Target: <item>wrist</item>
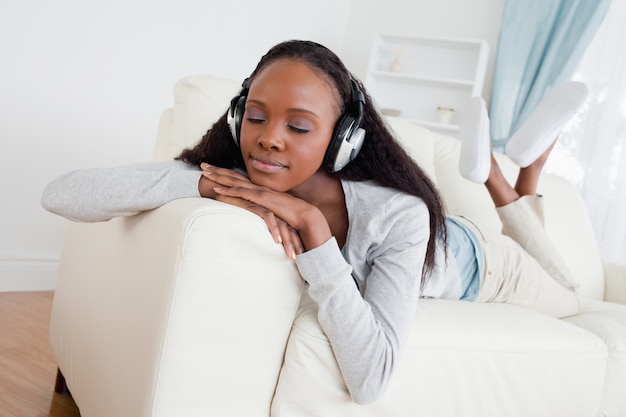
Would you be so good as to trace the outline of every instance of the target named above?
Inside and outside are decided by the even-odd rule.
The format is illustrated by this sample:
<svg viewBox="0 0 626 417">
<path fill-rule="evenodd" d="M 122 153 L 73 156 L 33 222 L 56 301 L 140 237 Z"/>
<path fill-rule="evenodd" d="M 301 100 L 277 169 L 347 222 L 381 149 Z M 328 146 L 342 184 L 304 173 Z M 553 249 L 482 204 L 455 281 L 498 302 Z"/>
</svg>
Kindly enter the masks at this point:
<svg viewBox="0 0 626 417">
<path fill-rule="evenodd" d="M 307 251 L 320 246 L 327 242 L 329 239 L 333 237 L 332 233 L 327 221 L 322 212 L 316 208 L 303 214 L 303 225 L 297 229 L 304 247 Z"/>
</svg>

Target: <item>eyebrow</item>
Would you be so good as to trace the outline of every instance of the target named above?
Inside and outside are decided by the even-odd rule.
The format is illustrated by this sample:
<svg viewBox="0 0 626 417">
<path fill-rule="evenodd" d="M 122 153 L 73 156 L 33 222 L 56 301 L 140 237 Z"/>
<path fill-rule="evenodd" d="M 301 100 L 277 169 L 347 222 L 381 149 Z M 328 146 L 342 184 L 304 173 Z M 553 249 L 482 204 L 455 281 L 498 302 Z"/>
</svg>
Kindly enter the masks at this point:
<svg viewBox="0 0 626 417">
<path fill-rule="evenodd" d="M 289 108 L 288 107 L 287 112 L 294 113 L 306 113 L 311 115 L 319 119 L 320 119 L 320 116 L 314 112 L 308 109 L 303 108 L 293 107 L 294 108 Z M 248 99 L 245 101 L 251 103 L 264 107 L 266 106 L 264 102 L 258 100 L 252 99 Z"/>
</svg>

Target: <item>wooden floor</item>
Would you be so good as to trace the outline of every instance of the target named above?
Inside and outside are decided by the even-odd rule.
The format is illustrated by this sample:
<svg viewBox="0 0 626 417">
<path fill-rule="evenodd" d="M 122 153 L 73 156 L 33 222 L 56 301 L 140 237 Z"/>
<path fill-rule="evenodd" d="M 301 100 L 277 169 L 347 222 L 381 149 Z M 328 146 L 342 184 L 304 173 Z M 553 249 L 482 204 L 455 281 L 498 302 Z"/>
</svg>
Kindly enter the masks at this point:
<svg viewBox="0 0 626 417">
<path fill-rule="evenodd" d="M 54 393 L 56 370 L 56 364 L 50 348 L 48 333 L 50 312 L 53 296 L 53 292 L 25 292 L 21 293 L 0 293 L 0 417 L 80 417 L 79 411 L 70 396 Z"/>
</svg>

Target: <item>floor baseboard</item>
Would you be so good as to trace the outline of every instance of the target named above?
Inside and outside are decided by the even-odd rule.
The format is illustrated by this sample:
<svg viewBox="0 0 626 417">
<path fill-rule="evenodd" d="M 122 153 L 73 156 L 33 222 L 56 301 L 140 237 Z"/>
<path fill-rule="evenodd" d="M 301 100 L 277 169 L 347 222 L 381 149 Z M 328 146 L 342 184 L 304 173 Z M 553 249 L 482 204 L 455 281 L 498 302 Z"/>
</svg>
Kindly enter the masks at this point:
<svg viewBox="0 0 626 417">
<path fill-rule="evenodd" d="M 56 288 L 59 266 L 59 261 L 49 260 L 0 260 L 0 292 L 42 291 L 50 291 Z"/>
</svg>

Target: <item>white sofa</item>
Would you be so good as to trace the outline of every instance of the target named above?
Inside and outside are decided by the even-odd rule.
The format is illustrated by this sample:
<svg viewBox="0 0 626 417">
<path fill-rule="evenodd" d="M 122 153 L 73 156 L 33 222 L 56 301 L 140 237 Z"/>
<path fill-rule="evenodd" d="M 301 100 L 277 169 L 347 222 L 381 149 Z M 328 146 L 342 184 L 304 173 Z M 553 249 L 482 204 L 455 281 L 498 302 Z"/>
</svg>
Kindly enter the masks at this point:
<svg viewBox="0 0 626 417">
<path fill-rule="evenodd" d="M 102 223 L 69 225 L 51 319 L 51 343 L 61 371 L 83 417 L 316 416 L 430 416 L 525 417 L 552 416 L 626 416 L 626 268 L 602 264 L 580 196 L 572 185 L 556 176 L 544 175 L 540 188 L 546 199 L 546 227 L 581 283 L 582 310 L 577 316 L 560 320 L 514 306 L 428 299 L 420 300 L 410 340 L 385 398 L 365 407 L 350 400 L 328 342 L 316 319 L 316 307 L 307 294 L 305 285 L 293 264 L 272 240 L 263 221 L 249 212 L 208 199 L 181 199 L 140 215 Z M 175 105 L 162 113 L 154 159 L 172 158 L 184 147 L 198 141 L 212 121 L 225 111 L 230 99 L 239 89 L 239 82 L 203 75 L 186 77 L 175 85 Z M 465 180 L 457 174 L 458 140 L 434 135 L 427 130 L 396 119 L 388 119 L 398 137 L 438 184 L 450 212 L 497 224 L 498 220 L 484 188 Z M 499 158 L 507 175 L 514 176 L 517 170 L 504 156 Z"/>
</svg>

